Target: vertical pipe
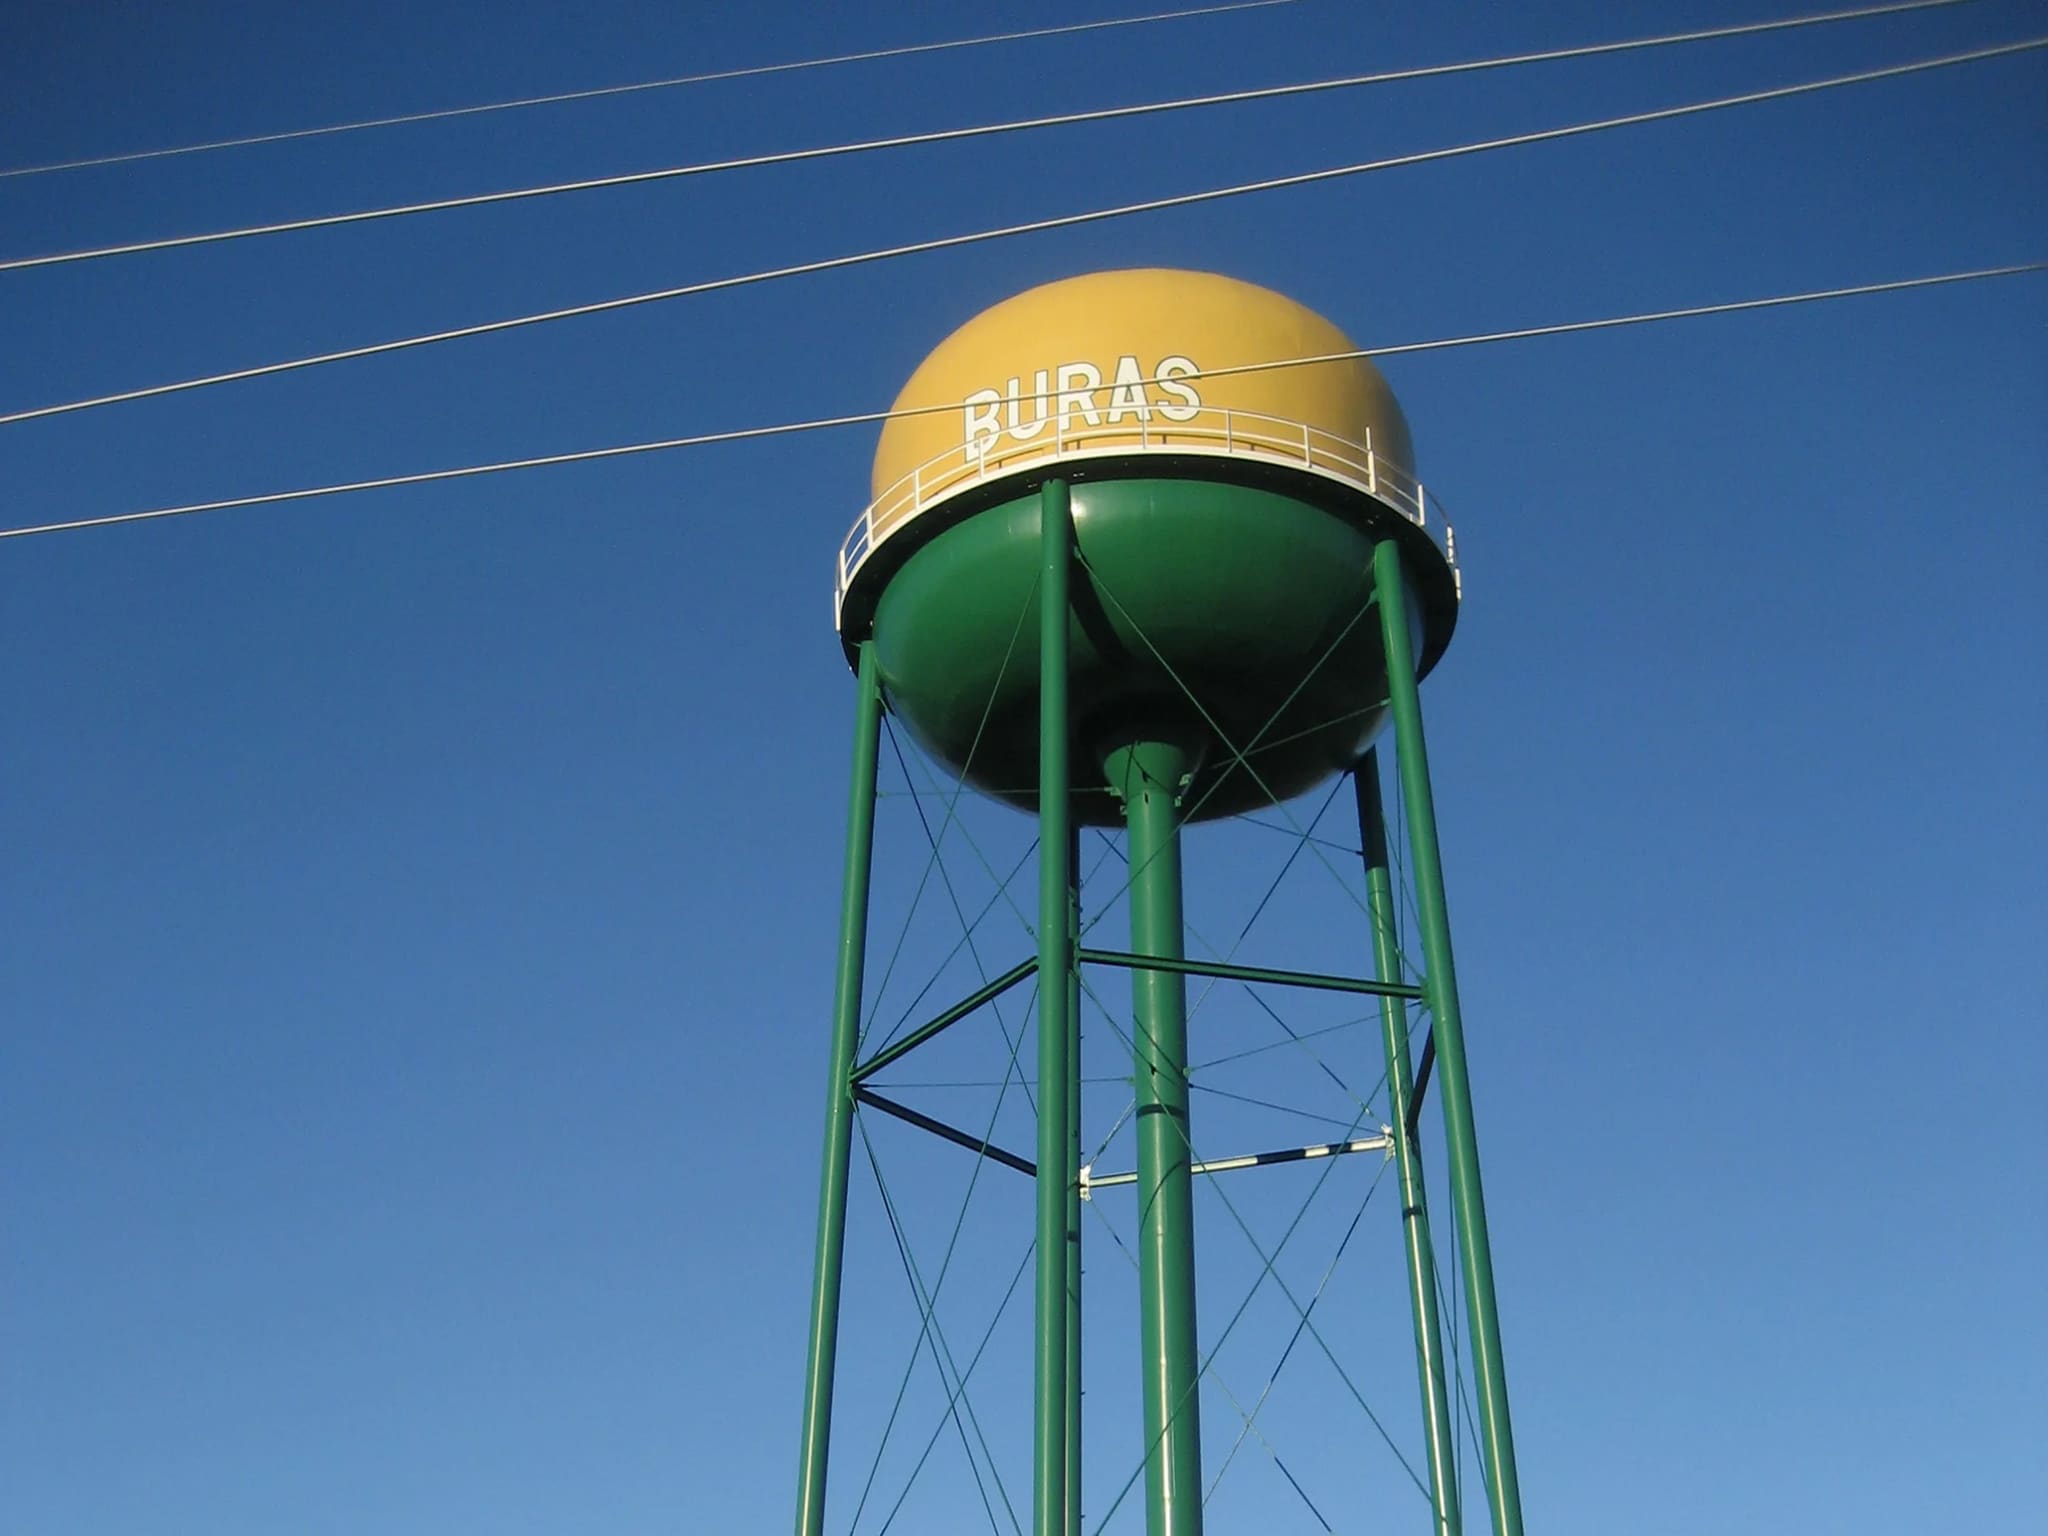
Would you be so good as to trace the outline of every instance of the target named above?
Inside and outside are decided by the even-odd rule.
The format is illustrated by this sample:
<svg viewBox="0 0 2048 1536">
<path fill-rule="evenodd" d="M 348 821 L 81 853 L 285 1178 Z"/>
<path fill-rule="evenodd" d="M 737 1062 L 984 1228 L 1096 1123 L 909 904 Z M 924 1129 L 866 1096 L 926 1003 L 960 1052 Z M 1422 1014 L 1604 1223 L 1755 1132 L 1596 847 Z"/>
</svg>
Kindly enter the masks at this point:
<svg viewBox="0 0 2048 1536">
<path fill-rule="evenodd" d="M 1200 1536 L 1202 1521 L 1198 1390 L 1184 976 L 1136 968 L 1133 975 L 1143 1391 L 1146 1444 L 1147 1529 L 1151 1536 Z M 1131 948 L 1136 954 L 1180 959 L 1184 949 L 1177 801 L 1191 761 L 1188 753 L 1176 744 L 1148 740 L 1116 750 L 1107 758 L 1108 781 L 1124 800 L 1130 871 Z"/>
<path fill-rule="evenodd" d="M 806 1372 L 805 1398 L 795 1528 L 798 1536 L 818 1536 L 823 1531 L 853 1115 L 850 1079 L 858 1040 L 863 997 L 881 700 L 876 658 L 872 641 L 861 643 L 858 656 L 858 695 L 844 868 L 823 1167 Z"/>
<path fill-rule="evenodd" d="M 1067 1210 L 1067 1345 L 1066 1536 L 1082 1536 L 1081 1469 L 1082 1381 L 1081 1351 L 1082 1337 L 1082 1212 L 1079 1182 L 1081 1155 L 1081 1023 L 1079 966 L 1070 967 L 1068 1006 L 1069 1070 L 1069 1136 Z M 1081 914 L 1079 827 L 1070 828 L 1069 855 L 1069 930 L 1070 954 L 1079 947 Z"/>
<path fill-rule="evenodd" d="M 1450 1398 L 1447 1389 L 1425 1186 L 1419 1152 L 1410 1125 L 1413 1078 L 1406 1031 L 1406 1002 L 1389 996 L 1381 999 L 1384 1053 L 1400 1189 L 1408 1275 L 1427 1448 L 1435 1536 L 1461 1536 Z M 1390 874 L 1377 753 L 1370 749 L 1355 767 L 1354 781 L 1365 868 L 1377 979 L 1391 982 L 1401 981 L 1395 902 Z"/>
<path fill-rule="evenodd" d="M 1037 1536 L 1064 1536 L 1069 1500 L 1067 1460 L 1072 1406 L 1069 1395 L 1069 1193 L 1075 1188 L 1071 1120 L 1074 1071 L 1068 1014 L 1073 983 L 1071 785 L 1068 696 L 1069 590 L 1074 533 L 1066 481 L 1051 477 L 1041 487 L 1039 840 L 1038 981 L 1038 1129 L 1036 1191 L 1036 1308 L 1034 1398 L 1034 1529 Z"/>
<path fill-rule="evenodd" d="M 1424 989 L 1431 1015 L 1451 1189 L 1467 1295 L 1485 1474 L 1495 1536 L 1521 1536 L 1523 1525 L 1490 1250 L 1438 840 L 1400 551 L 1389 539 L 1375 547 L 1374 568 L 1400 779 L 1407 812 L 1413 880 L 1426 970 Z"/>
</svg>

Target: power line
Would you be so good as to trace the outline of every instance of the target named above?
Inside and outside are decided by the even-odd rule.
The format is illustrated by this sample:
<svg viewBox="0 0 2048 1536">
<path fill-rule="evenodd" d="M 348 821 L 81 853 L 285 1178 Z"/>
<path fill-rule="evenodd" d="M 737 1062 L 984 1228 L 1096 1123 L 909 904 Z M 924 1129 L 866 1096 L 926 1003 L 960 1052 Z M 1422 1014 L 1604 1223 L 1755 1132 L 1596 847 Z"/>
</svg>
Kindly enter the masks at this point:
<svg viewBox="0 0 2048 1536">
<path fill-rule="evenodd" d="M 432 110 L 148 150 L 126 152 L 0 170 L 0 180 L 303 139 L 695 85 L 1111 29 L 1293 4 L 1296 0 L 1237 0 L 1233 3 L 872 50 L 513 99 L 463 107 Z"/>
<path fill-rule="evenodd" d="M 0 530 L 0 540 L 164 519 L 210 512 L 281 504 L 372 490 L 456 480 L 508 472 L 768 438 L 958 411 L 958 401 L 945 404 L 864 412 L 376 478 Z M 1359 359 L 1373 359 L 1767 309 L 1956 284 L 2048 271 L 2048 259 L 2032 262 L 1699 305 L 1274 360 L 1192 372 L 1187 378 L 1213 378 Z"/>
<path fill-rule="evenodd" d="M 460 327 L 2 414 L 0 426 L 247 380 L 681 298 L 1060 229 L 1438 161 L 1799 96 L 2048 47 L 2048 36 L 1814 81 L 1448 147 L 920 241 Z"/>
<path fill-rule="evenodd" d="M 1210 108 L 1758 34 L 1957 5 L 1968 0 L 1896 0 L 1886 4 L 1820 14 L 1462 62 L 1346 76 L 1307 82 L 908 134 L 439 199 L 33 256 L 0 260 L 0 273 L 302 232 L 584 192 L 647 184 L 736 170 L 755 169 L 1051 128 L 1099 123 L 1201 108 Z"/>
</svg>

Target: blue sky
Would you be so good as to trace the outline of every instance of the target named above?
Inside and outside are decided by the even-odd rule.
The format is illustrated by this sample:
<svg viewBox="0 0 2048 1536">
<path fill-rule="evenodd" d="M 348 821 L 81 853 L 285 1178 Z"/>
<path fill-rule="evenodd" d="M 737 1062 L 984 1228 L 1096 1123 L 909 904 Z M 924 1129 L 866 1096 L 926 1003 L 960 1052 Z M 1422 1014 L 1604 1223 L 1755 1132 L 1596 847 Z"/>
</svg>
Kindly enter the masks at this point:
<svg viewBox="0 0 2048 1536">
<path fill-rule="evenodd" d="M 0 1518 L 22 1533 L 776 1530 L 790 1510 L 852 693 L 825 606 L 832 550 L 864 498 L 873 432 L 854 430 L 0 545 Z M 1573 1533 L 2016 1530 L 2043 1499 L 2041 892 L 2048 282 L 2033 278 L 1390 362 L 1426 479 L 1458 517 L 1467 599 L 1456 642 L 1425 691 L 1531 1525 Z M 2043 61 L 2036 55 L 1699 119 L 887 264 L 0 430 L 0 508 L 8 525 L 881 407 L 931 344 L 986 304 L 1053 276 L 1134 263 L 1214 268 L 1293 294 L 1369 345 L 2028 260 L 2048 254 Z M 1866 24 L 0 276 L 0 411 L 842 252 L 1897 62 L 2040 32 L 2041 7 L 1992 1 Z M 1759 18 L 1769 6 L 1562 4 L 1396 12 L 1310 0 L 1261 12 L 0 183 L 0 254 L 16 255 L 880 134 Z M 1108 14 L 942 6 L 15 5 L 0 16 L 0 161 L 15 165 Z M 927 1264 L 977 1177 L 941 1319 L 971 1349 L 1028 1239 L 1028 1187 L 885 1125 L 874 1142 Z M 1422 1503 L 1323 1362 L 1292 1359 L 1257 1422 L 1340 1529 L 1421 1527 Z M 843 1530 L 914 1331 L 865 1164 L 856 1187 L 836 1516 Z M 1380 1191 L 1316 1314 L 1404 1452 L 1417 1442 L 1393 1203 Z M 1105 1235 L 1089 1249 L 1090 1517 L 1105 1512 L 1137 1454 L 1129 1269 Z M 1246 946 L 1270 962 L 1363 967 L 1363 928 L 1321 866 L 1303 865 Z M 1289 846 L 1254 828 L 1190 837 L 1190 914 L 1227 943 Z M 1013 1497 L 1025 1492 L 1023 1305 L 1000 1323 L 973 1394 Z M 1252 1441 L 1217 1494 L 1219 1527 L 1318 1530 Z M 950 1429 L 893 1529 L 947 1533 L 987 1524 Z M 1358 1158 L 1335 1170 L 1289 1262 L 1311 1290 L 1377 1170 Z M 876 933 L 892 942 L 921 868 L 922 834 L 902 798 L 884 803 Z M 1234 1393 L 1256 1395 L 1293 1323 L 1268 1286 L 1217 1365 Z M 1251 1278 L 1229 1210 L 1203 1196 L 1205 1331 Z M 1248 999 L 1219 994 L 1193 1030 L 1198 1057 L 1273 1039 Z M 889 1016 L 958 936 L 950 908 L 920 905 Z M 885 1506 L 944 1402 L 927 1361 L 912 1374 Z M 1309 1185 L 1285 1172 L 1226 1191 L 1266 1242 Z M 986 1028 L 920 1064 L 929 1081 L 1001 1077 L 1005 1050 Z M 1028 1139 L 1016 1098 L 929 1088 L 918 1103 Z M 1301 1133 L 1212 1100 L 1197 1127 L 1218 1151 Z M 1234 1082 L 1327 1113 L 1344 1107 L 1266 1054 Z M 966 824 L 1000 867 L 1023 850 L 1021 819 L 977 808 Z M 1329 1063 L 1369 1086 L 1378 1046 L 1360 1029 L 1321 1036 Z M 1025 942 L 999 909 L 982 948 L 1005 965 Z M 994 888 L 963 844 L 958 893 L 972 908 Z M 1091 1141 L 1122 1105 L 1109 1080 L 1089 1087 Z M 1087 1069 L 1115 1078 L 1116 1041 L 1096 1019 Z"/>
</svg>

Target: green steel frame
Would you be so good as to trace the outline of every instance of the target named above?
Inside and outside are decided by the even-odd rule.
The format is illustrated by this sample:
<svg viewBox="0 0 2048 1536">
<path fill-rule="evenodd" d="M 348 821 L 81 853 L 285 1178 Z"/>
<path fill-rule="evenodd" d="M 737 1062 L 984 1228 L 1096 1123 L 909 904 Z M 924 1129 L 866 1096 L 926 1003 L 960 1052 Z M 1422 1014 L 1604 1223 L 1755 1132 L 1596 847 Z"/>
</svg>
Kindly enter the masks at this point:
<svg viewBox="0 0 2048 1536">
<path fill-rule="evenodd" d="M 1496 1536 L 1521 1536 L 1523 1525 L 1488 1234 L 1438 838 L 1400 549 L 1393 541 L 1383 541 L 1374 550 L 1375 593 L 1380 612 L 1397 765 L 1408 822 L 1412 882 L 1421 930 L 1425 991 L 1439 1076 L 1450 1185 L 1467 1297 L 1483 1466 Z"/>
<path fill-rule="evenodd" d="M 859 1037 L 864 984 L 880 724 L 882 707 L 877 663 L 872 642 L 861 645 L 858 666 L 858 696 L 844 871 L 816 1260 L 810 1321 L 796 1519 L 797 1536 L 823 1536 L 854 1106 L 852 1070 Z"/>
<path fill-rule="evenodd" d="M 1033 1424 L 1033 1536 L 1081 1536 L 1080 971 L 1085 964 L 1129 970 L 1133 981 L 1139 1152 L 1141 1325 L 1148 1531 L 1153 1536 L 1200 1536 L 1202 1521 L 1185 985 L 1187 975 L 1379 996 L 1435 1536 L 1460 1536 L 1461 1512 L 1425 1184 L 1416 1127 L 1424 1084 L 1410 1069 L 1407 1006 L 1419 1001 L 1428 1014 L 1446 1144 L 1448 1180 L 1467 1304 L 1485 1491 L 1493 1536 L 1522 1536 L 1522 1516 L 1471 1099 L 1401 554 L 1391 539 L 1376 545 L 1373 566 L 1424 973 L 1419 985 L 1403 981 L 1377 753 L 1369 749 L 1354 772 L 1375 974 L 1360 978 L 1188 959 L 1183 952 L 1179 840 L 1183 792 L 1198 764 L 1186 744 L 1142 739 L 1113 747 L 1102 766 L 1124 806 L 1130 868 L 1131 951 L 1082 946 L 1077 825 L 1066 786 L 1072 782 L 1067 673 L 1075 537 L 1068 485 L 1056 478 L 1042 485 L 1039 588 L 1040 786 L 1039 865 L 1037 952 L 862 1062 L 859 1053 L 882 692 L 872 641 L 857 650 L 858 691 L 796 1517 L 796 1536 L 823 1536 L 853 1117 L 859 1104 L 893 1115 L 1035 1179 L 1036 1247 Z M 1030 1160 L 886 1099 L 864 1086 L 867 1079 L 1034 975 L 1038 990 L 1038 1156 Z"/>
<path fill-rule="evenodd" d="M 1081 931 L 1079 827 L 1072 827 L 1069 834 L 1068 867 L 1070 878 L 1069 926 L 1068 1023 L 1070 1069 L 1067 1080 L 1069 1145 L 1066 1197 L 1067 1223 L 1066 1399 L 1065 1530 L 1068 1536 L 1082 1536 L 1081 1450 L 1082 1446 L 1082 1250 L 1081 1246 L 1082 1202 L 1080 971 L 1078 960 Z"/>
<path fill-rule="evenodd" d="M 1461 1530 L 1451 1402 L 1446 1382 L 1436 1292 L 1436 1270 L 1428 1223 L 1427 1198 L 1415 1126 L 1421 1100 L 1410 1066 L 1405 1003 L 1391 995 L 1382 997 L 1382 1035 L 1397 1167 L 1435 1534 L 1454 1536 Z M 1361 836 L 1376 972 L 1382 981 L 1393 981 L 1401 974 L 1396 905 L 1391 877 L 1376 751 L 1369 749 L 1353 774 Z"/>
<path fill-rule="evenodd" d="M 1069 1237 L 1079 1238 L 1068 1202 L 1078 1183 L 1075 1101 L 1079 1078 L 1070 1023 L 1076 943 L 1074 838 L 1071 819 L 1067 676 L 1071 574 L 1074 538 L 1068 485 L 1055 477 L 1041 491 L 1040 653 L 1038 1147 L 1036 1183 L 1036 1337 L 1034 1409 L 1034 1530 L 1037 1536 L 1063 1536 L 1071 1494 L 1078 1501 L 1078 1479 L 1069 1487 L 1069 1456 L 1079 1431 L 1078 1372 L 1070 1372 L 1070 1354 L 1078 1352 L 1078 1334 L 1070 1334 Z"/>
</svg>

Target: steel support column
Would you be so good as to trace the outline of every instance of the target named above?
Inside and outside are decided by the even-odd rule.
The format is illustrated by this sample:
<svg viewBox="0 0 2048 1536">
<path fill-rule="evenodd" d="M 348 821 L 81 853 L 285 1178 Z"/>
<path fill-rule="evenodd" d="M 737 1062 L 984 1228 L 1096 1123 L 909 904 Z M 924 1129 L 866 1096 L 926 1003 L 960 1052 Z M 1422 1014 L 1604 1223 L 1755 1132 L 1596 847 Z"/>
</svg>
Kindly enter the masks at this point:
<svg viewBox="0 0 2048 1536">
<path fill-rule="evenodd" d="M 1034 1432 L 1034 1529 L 1037 1536 L 1065 1536 L 1070 1500 L 1068 1452 L 1077 1414 L 1069 1389 L 1075 1339 L 1070 1337 L 1070 1210 L 1076 1194 L 1073 1112 L 1076 1072 L 1069 1014 L 1075 965 L 1068 658 L 1073 531 L 1069 487 L 1054 477 L 1040 491 L 1041 541 L 1039 652 L 1040 665 L 1038 987 L 1038 1127 L 1036 1193 Z"/>
<path fill-rule="evenodd" d="M 813 1293 L 808 1340 L 805 1395 L 795 1528 L 798 1536 L 821 1536 L 823 1529 L 854 1107 L 851 1077 L 861 1024 L 873 840 L 878 746 L 882 702 L 873 642 L 862 642 L 858 658 L 858 696 L 842 892 L 841 917 Z"/>
<path fill-rule="evenodd" d="M 1485 1477 L 1495 1536 L 1521 1536 L 1523 1525 L 1485 1211 L 1445 895 L 1401 557 L 1396 542 L 1379 542 L 1374 553 L 1375 592 L 1380 613 L 1398 768 L 1407 813 L 1412 881 L 1421 930 L 1426 998 L 1431 1013 L 1451 1190 L 1466 1288 Z"/>
<path fill-rule="evenodd" d="M 1153 1536 L 1201 1536 L 1202 1518 L 1194 1250 L 1188 1098 L 1185 977 L 1169 970 L 1133 969 L 1141 1295 L 1141 1330 L 1148 1532 Z M 1114 751 L 1107 760 L 1109 783 L 1123 799 L 1128 835 L 1131 950 L 1141 955 L 1182 958 L 1184 939 L 1177 803 L 1192 762 L 1186 749 L 1171 743 L 1146 740 Z"/>
<path fill-rule="evenodd" d="M 1081 1470 L 1082 1428 L 1082 1208 L 1080 1187 L 1081 1147 L 1081 1049 L 1080 966 L 1076 960 L 1069 968 L 1068 1019 L 1069 1053 L 1069 1148 L 1067 1206 L 1067 1363 L 1066 1536 L 1082 1536 Z M 1069 959 L 1078 954 L 1081 928 L 1079 826 L 1070 829 L 1069 856 Z"/>
<path fill-rule="evenodd" d="M 1383 1043 L 1396 1159 L 1434 1521 L 1435 1536 L 1460 1536 L 1461 1529 L 1450 1396 L 1447 1390 L 1425 1185 L 1411 1112 L 1414 1090 L 1406 1027 L 1406 1002 L 1388 996 L 1382 999 Z M 1386 833 L 1376 751 L 1369 750 L 1355 767 L 1354 778 L 1377 977 L 1391 983 L 1401 979 L 1396 906 L 1388 862 Z"/>
</svg>

